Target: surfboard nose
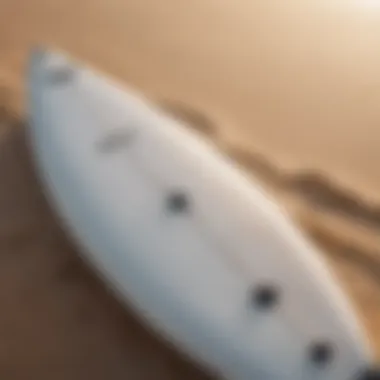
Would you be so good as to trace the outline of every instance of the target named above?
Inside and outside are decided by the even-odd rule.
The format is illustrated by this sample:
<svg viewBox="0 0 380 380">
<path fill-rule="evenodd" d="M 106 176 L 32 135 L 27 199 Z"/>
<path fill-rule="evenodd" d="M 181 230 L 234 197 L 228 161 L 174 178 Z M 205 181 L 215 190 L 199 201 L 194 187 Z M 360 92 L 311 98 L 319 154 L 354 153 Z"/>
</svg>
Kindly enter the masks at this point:
<svg viewBox="0 0 380 380">
<path fill-rule="evenodd" d="M 38 85 L 40 87 L 43 82 L 43 78 L 48 70 L 48 65 L 49 61 L 52 54 L 46 49 L 40 46 L 36 46 L 31 49 L 29 56 L 27 73 L 29 88 L 34 91 Z"/>
<path fill-rule="evenodd" d="M 39 133 L 47 129 L 49 130 L 59 125 L 59 120 L 63 117 L 67 117 L 67 109 L 72 109 L 73 95 L 70 90 L 75 74 L 75 66 L 64 54 L 41 46 L 36 46 L 31 49 L 29 56 L 26 75 L 27 79 L 27 98 L 29 118 L 34 132 Z"/>
<path fill-rule="evenodd" d="M 28 76 L 30 89 L 34 92 L 34 90 L 42 91 L 51 87 L 67 83 L 72 79 L 74 70 L 73 71 L 73 66 L 63 54 L 59 54 L 59 52 L 49 50 L 40 46 L 36 46 L 31 49 L 29 57 L 28 72 Z"/>
</svg>

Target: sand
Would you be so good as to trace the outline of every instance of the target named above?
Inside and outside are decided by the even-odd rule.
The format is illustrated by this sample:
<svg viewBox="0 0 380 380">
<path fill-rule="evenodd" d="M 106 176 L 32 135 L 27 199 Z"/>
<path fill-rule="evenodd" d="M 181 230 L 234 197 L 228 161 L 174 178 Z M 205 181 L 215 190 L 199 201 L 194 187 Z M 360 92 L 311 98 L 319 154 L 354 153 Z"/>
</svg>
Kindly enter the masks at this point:
<svg viewBox="0 0 380 380">
<path fill-rule="evenodd" d="M 380 4 L 372 0 L 286 1 L 277 2 L 234 0 L 163 0 L 81 0 L 0 0 L 0 83 L 6 88 L 0 126 L 0 378 L 17 379 L 207 379 L 205 375 L 149 333 L 109 295 L 101 282 L 81 263 L 77 250 L 62 230 L 46 202 L 24 137 L 24 65 L 29 48 L 36 43 L 58 47 L 133 86 L 210 138 L 227 154 L 238 162 L 249 175 L 254 175 L 283 206 L 304 232 L 320 246 L 353 301 L 380 357 L 380 238 L 380 178 L 377 167 L 379 139 L 380 63 Z"/>
</svg>

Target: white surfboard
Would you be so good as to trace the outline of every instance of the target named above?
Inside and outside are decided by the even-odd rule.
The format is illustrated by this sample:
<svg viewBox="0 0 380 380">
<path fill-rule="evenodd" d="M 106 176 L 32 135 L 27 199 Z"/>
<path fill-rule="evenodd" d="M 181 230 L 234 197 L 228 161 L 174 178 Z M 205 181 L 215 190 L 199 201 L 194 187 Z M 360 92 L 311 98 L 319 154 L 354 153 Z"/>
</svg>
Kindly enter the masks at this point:
<svg viewBox="0 0 380 380">
<path fill-rule="evenodd" d="M 54 206 L 83 249 L 83 254 L 115 291 L 121 300 L 132 306 L 145 322 L 176 345 L 180 350 L 227 380 L 357 380 L 360 373 L 371 365 L 372 359 L 367 341 L 351 307 L 317 252 L 259 188 L 213 147 L 178 122 L 161 113 L 139 95 L 118 85 L 110 79 L 59 53 L 37 49 L 32 54 L 29 67 L 28 88 L 31 139 L 39 167 Z"/>
</svg>

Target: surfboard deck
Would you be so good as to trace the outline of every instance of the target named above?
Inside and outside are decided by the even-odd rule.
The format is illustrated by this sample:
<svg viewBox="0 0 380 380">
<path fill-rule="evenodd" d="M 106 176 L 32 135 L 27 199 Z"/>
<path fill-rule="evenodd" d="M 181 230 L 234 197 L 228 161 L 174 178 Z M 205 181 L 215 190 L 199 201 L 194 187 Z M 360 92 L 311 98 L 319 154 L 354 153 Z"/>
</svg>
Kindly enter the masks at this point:
<svg viewBox="0 0 380 380">
<path fill-rule="evenodd" d="M 156 108 L 135 91 L 123 87 L 105 75 L 60 53 L 36 48 L 31 55 L 28 74 L 28 94 L 30 125 L 30 138 L 42 178 L 48 190 L 50 200 L 70 232 L 82 248 L 83 256 L 93 265 L 122 301 L 131 306 L 146 323 L 173 343 L 180 350 L 224 378 L 234 380 L 296 380 L 313 379 L 336 380 L 357 379 L 357 374 L 370 366 L 372 359 L 367 340 L 351 306 L 317 251 L 293 225 L 290 220 L 264 192 L 211 144 Z"/>
</svg>

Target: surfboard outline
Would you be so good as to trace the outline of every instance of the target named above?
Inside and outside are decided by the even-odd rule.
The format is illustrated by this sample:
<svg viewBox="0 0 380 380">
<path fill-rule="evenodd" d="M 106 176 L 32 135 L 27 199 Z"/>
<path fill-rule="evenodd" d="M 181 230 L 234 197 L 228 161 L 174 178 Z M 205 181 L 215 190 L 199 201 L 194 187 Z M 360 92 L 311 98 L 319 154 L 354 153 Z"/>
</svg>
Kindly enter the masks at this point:
<svg viewBox="0 0 380 380">
<path fill-rule="evenodd" d="M 28 77 L 29 83 L 29 112 L 31 121 L 30 136 L 42 178 L 49 191 L 49 198 L 70 231 L 79 243 L 86 258 L 112 287 L 122 301 L 126 302 L 158 332 L 171 340 L 184 352 L 227 379 L 303 379 L 306 374 L 308 379 L 344 379 L 369 366 L 372 361 L 369 347 L 349 304 L 316 251 L 259 188 L 238 171 L 234 165 L 207 143 L 146 103 L 145 99 L 133 92 L 127 96 L 127 91 L 112 80 L 82 64 L 75 63 L 63 54 L 37 49 L 31 55 Z M 120 247 L 102 242 L 106 236 L 120 236 L 129 231 L 110 231 L 103 222 L 92 227 L 93 216 L 111 217 L 103 207 L 99 214 L 88 211 L 97 204 L 111 202 L 95 176 L 84 181 L 72 174 L 78 169 L 67 151 L 68 146 L 74 145 L 73 152 L 78 148 L 62 130 L 71 121 L 80 119 L 87 125 L 77 139 L 85 141 L 86 131 L 94 134 L 82 146 L 87 152 L 74 156 L 83 158 L 82 169 L 87 165 L 102 176 L 116 164 L 118 170 L 125 165 L 145 192 L 156 212 L 149 220 L 131 219 L 138 225 L 150 226 L 152 234 L 158 233 L 148 222 L 152 217 L 158 223 L 168 224 L 166 228 L 190 239 L 189 242 L 205 254 L 204 261 L 196 269 L 201 270 L 209 261 L 209 277 L 204 273 L 205 295 L 218 294 L 218 307 L 206 307 L 211 299 L 204 296 L 199 288 L 194 292 L 198 281 L 189 282 L 191 288 L 168 282 L 164 286 L 158 281 L 173 273 L 169 271 L 151 281 L 151 286 L 147 291 L 136 274 L 136 268 L 149 273 L 145 281 L 158 275 L 159 267 L 147 269 L 149 257 L 157 264 L 156 253 L 139 238 L 135 246 L 146 252 L 146 261 L 130 260 L 136 267 L 126 275 L 134 278 L 126 283 L 120 280 L 123 272 L 112 273 L 111 267 L 116 270 L 105 258 L 106 254 L 120 251 Z M 265 248 L 279 239 L 273 250 L 278 252 L 280 242 L 290 246 L 286 251 L 300 252 L 293 265 L 305 265 L 307 276 L 314 276 L 313 293 L 325 307 L 334 329 L 326 328 L 325 334 L 313 333 L 314 325 L 319 321 L 310 314 L 313 323 L 305 323 L 301 311 L 287 310 L 284 316 L 291 321 L 286 331 L 274 322 L 275 317 L 296 287 L 284 292 L 283 285 L 275 281 L 266 264 L 266 273 L 253 275 L 252 257 L 248 259 L 237 252 L 239 246 L 233 238 L 223 239 L 223 227 L 215 228 L 208 216 L 210 209 L 199 218 L 196 207 L 202 192 L 192 192 L 191 182 L 182 179 L 186 185 L 170 184 L 172 177 L 163 173 L 163 167 L 146 158 L 136 146 L 145 138 L 150 141 L 151 148 L 158 142 L 177 141 L 181 148 L 168 144 L 181 162 L 181 151 L 202 163 L 201 175 L 194 169 L 188 157 L 184 168 L 196 179 L 205 183 L 203 190 L 213 188 L 208 175 L 220 185 L 224 184 L 230 195 L 239 194 L 249 204 L 248 211 L 256 210 L 264 221 L 256 222 L 253 216 L 252 224 L 262 233 L 274 238 L 265 241 Z M 72 89 L 76 86 L 78 91 L 90 83 L 131 105 L 129 111 L 145 115 L 132 117 L 141 128 L 122 126 L 129 123 L 128 112 L 124 113 L 124 120 L 110 129 L 106 119 L 104 131 L 96 116 L 91 121 L 81 118 L 81 109 L 92 106 Z M 226 290 L 231 288 L 211 277 L 215 268 L 229 277 L 229 285 L 237 295 L 228 308 L 222 305 L 222 297 L 216 285 Z M 292 362 L 293 356 L 282 357 L 292 348 L 292 339 L 289 343 L 289 326 L 293 327 L 294 343 L 304 335 L 309 338 L 302 346 L 306 355 L 309 345 L 312 364 L 305 355 Z M 331 355 L 329 341 L 334 334 L 343 340 L 335 353 L 339 357 L 329 366 L 323 365 Z M 83 188 L 96 184 L 101 190 L 86 203 Z M 216 316 L 200 313 L 214 309 L 226 313 L 219 320 L 219 328 L 212 329 Z M 180 240 L 157 237 L 155 241 L 180 248 Z M 240 216 L 233 212 L 229 198 L 221 196 L 219 200 L 225 200 L 232 219 L 239 221 Z M 159 288 L 168 311 L 151 296 Z M 111 182 L 117 189 L 126 188 L 122 178 Z M 151 140 L 146 136 L 153 133 L 153 124 L 161 128 Z M 71 112 L 77 106 L 76 113 L 72 118 L 59 112 Z M 334 302 L 322 302 L 323 295 L 329 295 Z M 68 94 L 79 100 L 76 104 L 67 100 Z M 279 351 L 275 349 L 281 342 L 281 336 L 286 342 Z M 278 345 L 270 341 L 271 332 L 278 340 Z M 112 160 L 125 153 L 124 162 Z M 278 277 L 282 275 L 273 262 L 273 270 Z M 96 99 L 99 107 L 109 99 Z M 236 205 L 242 214 L 246 209 L 240 203 Z M 186 275 L 190 267 L 182 268 L 181 275 Z M 339 349 L 348 351 L 341 360 Z M 212 292 L 206 292 L 211 282 L 215 288 Z M 90 165 L 96 154 L 102 158 Z M 334 319 L 329 308 L 333 308 L 337 315 Z M 143 129 L 145 120 L 152 127 Z M 252 339 L 252 347 L 247 342 L 247 335 Z M 130 224 L 137 237 L 140 232 Z M 202 207 L 207 208 L 207 199 L 202 202 Z M 249 240 L 245 231 L 240 237 Z M 201 315 L 209 321 L 203 325 Z M 86 209 L 86 216 L 81 215 L 81 209 Z M 91 123 L 99 129 L 93 132 Z M 344 366 L 339 367 L 339 360 L 344 361 Z M 77 188 L 69 188 L 73 181 Z M 181 280 L 181 276 L 173 276 L 173 279 Z M 297 346 L 295 354 L 302 354 Z M 296 326 L 302 333 L 298 337 Z M 83 197 L 78 201 L 77 194 Z"/>
</svg>

